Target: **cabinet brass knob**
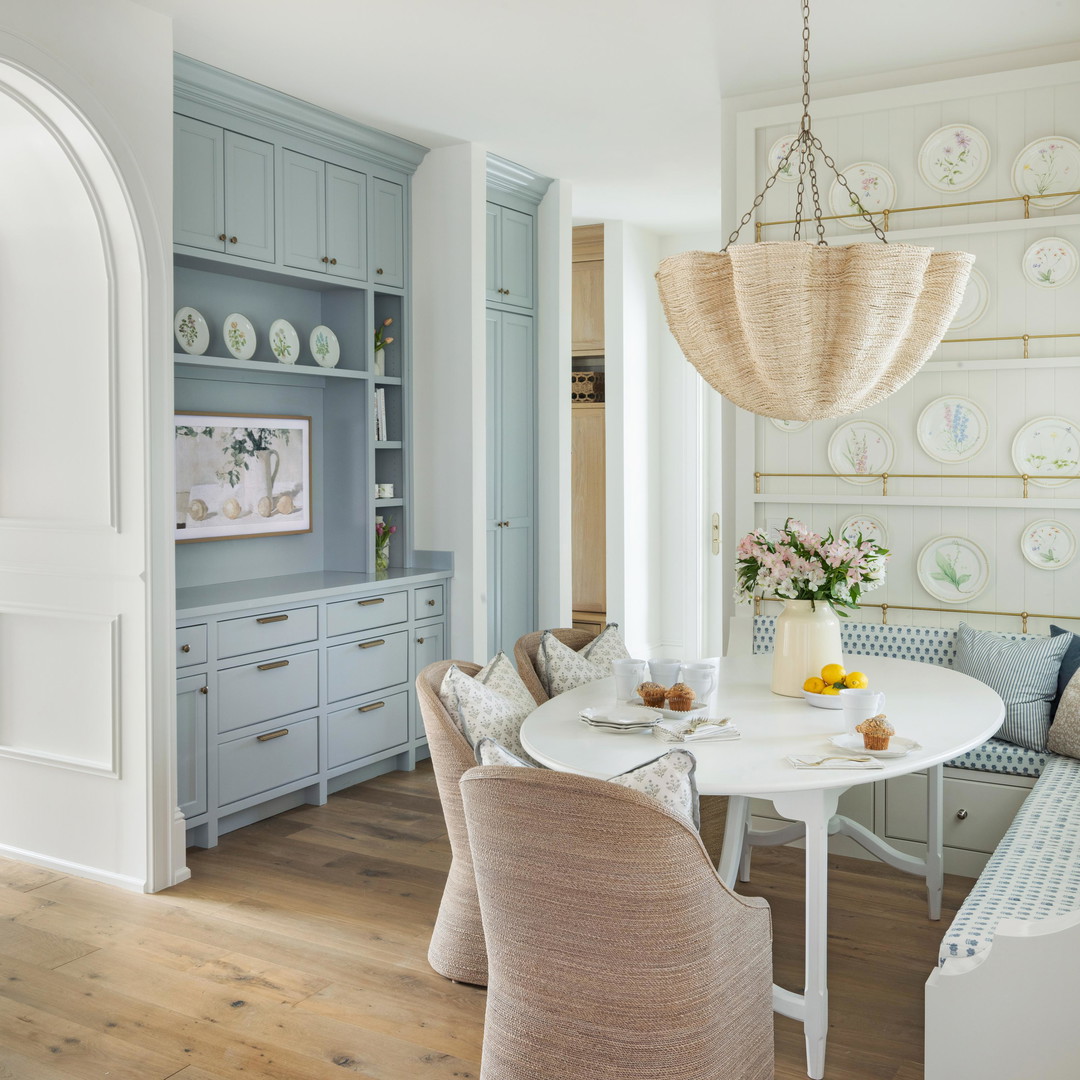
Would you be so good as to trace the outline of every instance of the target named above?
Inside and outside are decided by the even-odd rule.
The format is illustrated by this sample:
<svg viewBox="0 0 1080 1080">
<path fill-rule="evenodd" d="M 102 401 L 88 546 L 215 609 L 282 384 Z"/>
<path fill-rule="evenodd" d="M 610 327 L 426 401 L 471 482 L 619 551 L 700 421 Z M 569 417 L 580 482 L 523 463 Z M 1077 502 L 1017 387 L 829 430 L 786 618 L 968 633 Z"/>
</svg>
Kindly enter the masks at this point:
<svg viewBox="0 0 1080 1080">
<path fill-rule="evenodd" d="M 325 256 L 323 257 L 322 257 L 321 261 L 325 264 L 329 263 L 329 257 Z"/>
<path fill-rule="evenodd" d="M 416 643 L 421 645 L 425 643 L 425 639 L 424 637 L 420 637 L 416 639 Z"/>
<path fill-rule="evenodd" d="M 956 814 L 956 818 L 959 820 L 965 820 L 968 816 L 968 811 L 965 809 L 959 809 Z"/>
<path fill-rule="evenodd" d="M 360 706 L 357 711 L 364 713 L 385 707 L 385 701 L 378 701 L 380 702 L 371 703 L 364 706 Z"/>
<path fill-rule="evenodd" d="M 223 242 L 227 239 L 227 235 L 224 233 L 220 234 L 219 233 L 218 239 Z"/>
<path fill-rule="evenodd" d="M 186 653 L 190 653 L 191 649 L 190 644 L 185 644 L 181 646 L 181 652 Z"/>
<path fill-rule="evenodd" d="M 289 729 L 285 728 L 274 732 L 264 734 L 257 736 L 257 741 L 265 742 L 285 736 L 289 733 Z"/>
<path fill-rule="evenodd" d="M 204 695 L 208 695 L 208 687 L 205 685 L 199 688 L 199 692 Z"/>
<path fill-rule="evenodd" d="M 335 265 L 338 263 L 337 262 L 336 258 L 332 258 L 329 260 L 331 265 Z"/>
<path fill-rule="evenodd" d="M 228 241 L 232 244 L 236 244 L 237 242 L 237 237 L 235 236 L 231 236 Z"/>
<path fill-rule="evenodd" d="M 279 660 L 279 661 L 262 664 L 257 665 L 257 670 L 262 671 L 266 671 L 289 666 L 289 660 Z"/>
<path fill-rule="evenodd" d="M 376 274 L 379 275 L 383 275 L 384 272 L 382 268 L 377 268 L 376 270 Z"/>
<path fill-rule="evenodd" d="M 380 646 L 385 644 L 385 639 L 375 639 L 377 640 L 359 643 L 359 647 L 362 649 L 368 649 L 374 647 Z"/>
<path fill-rule="evenodd" d="M 430 606 L 435 606 L 437 602 L 433 599 L 428 599 L 427 601 L 427 605 Z"/>
</svg>

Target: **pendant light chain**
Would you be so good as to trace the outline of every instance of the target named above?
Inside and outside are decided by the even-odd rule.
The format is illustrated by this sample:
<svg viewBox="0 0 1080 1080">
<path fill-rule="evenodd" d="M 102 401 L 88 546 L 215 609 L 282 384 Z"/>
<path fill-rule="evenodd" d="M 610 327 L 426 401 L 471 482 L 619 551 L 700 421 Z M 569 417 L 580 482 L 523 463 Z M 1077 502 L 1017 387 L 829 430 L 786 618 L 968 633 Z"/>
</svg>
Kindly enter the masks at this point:
<svg viewBox="0 0 1080 1080">
<path fill-rule="evenodd" d="M 793 240 L 800 241 L 807 176 L 809 178 L 818 246 L 828 246 L 825 235 L 817 177 L 815 149 L 820 152 L 825 163 L 835 174 L 840 185 L 848 194 L 851 206 L 858 209 L 859 215 L 867 221 L 882 242 L 889 243 L 884 232 L 867 211 L 819 140 L 812 132 L 810 112 L 810 87 L 809 64 L 810 57 L 809 0 L 803 0 L 802 106 L 803 110 L 799 132 L 779 162 L 775 171 L 767 180 L 751 206 L 729 238 L 722 251 L 736 241 L 743 227 L 749 223 L 768 191 L 775 183 L 779 175 L 787 166 L 793 154 L 798 150 L 799 158 Z"/>
</svg>

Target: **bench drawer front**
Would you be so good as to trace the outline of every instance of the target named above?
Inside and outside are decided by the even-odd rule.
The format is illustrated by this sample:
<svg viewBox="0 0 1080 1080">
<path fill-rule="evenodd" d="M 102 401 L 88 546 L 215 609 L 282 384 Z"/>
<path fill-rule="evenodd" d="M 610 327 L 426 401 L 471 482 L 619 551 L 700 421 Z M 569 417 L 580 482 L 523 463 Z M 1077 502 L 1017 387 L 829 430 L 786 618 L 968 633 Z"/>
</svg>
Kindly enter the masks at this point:
<svg viewBox="0 0 1080 1080">
<path fill-rule="evenodd" d="M 328 767 L 333 768 L 406 742 L 408 738 L 408 694 L 397 693 L 383 698 L 377 698 L 358 706 L 331 713 L 328 718 Z"/>
<path fill-rule="evenodd" d="M 1007 830 L 1020 806 L 1030 792 L 1030 788 L 984 781 L 945 778 L 943 786 L 943 822 L 944 842 L 945 846 L 991 854 Z M 886 780 L 886 835 L 890 838 L 925 843 L 927 838 L 926 777 L 920 773 Z"/>
<path fill-rule="evenodd" d="M 328 701 L 335 701 L 376 692 L 383 688 L 405 682 L 408 678 L 408 632 L 400 631 L 333 646 L 328 649 Z"/>
<path fill-rule="evenodd" d="M 178 668 L 206 663 L 207 657 L 207 628 L 205 624 L 177 628 L 176 633 L 177 658 L 176 663 Z"/>
<path fill-rule="evenodd" d="M 218 625 L 218 657 L 223 658 L 259 651 L 266 651 L 316 640 L 318 633 L 317 608 L 312 607 L 282 611 L 271 611 L 247 617 L 222 621 Z"/>
<path fill-rule="evenodd" d="M 222 733 L 318 706 L 318 651 L 310 651 L 222 670 L 218 677 L 218 731 Z"/>
<path fill-rule="evenodd" d="M 441 584 L 428 587 L 418 588 L 415 592 L 414 619 L 424 619 L 442 615 L 444 607 L 444 588 Z"/>
<path fill-rule="evenodd" d="M 391 593 L 370 595 L 351 600 L 333 603 L 327 606 L 327 636 L 333 636 L 348 633 L 361 633 L 378 627 L 407 621 L 408 615 L 408 592 L 402 591 Z"/>
<path fill-rule="evenodd" d="M 257 735 L 246 736 L 223 744 L 219 747 L 219 803 L 227 804 L 318 774 L 318 718 L 312 717 Z"/>
</svg>

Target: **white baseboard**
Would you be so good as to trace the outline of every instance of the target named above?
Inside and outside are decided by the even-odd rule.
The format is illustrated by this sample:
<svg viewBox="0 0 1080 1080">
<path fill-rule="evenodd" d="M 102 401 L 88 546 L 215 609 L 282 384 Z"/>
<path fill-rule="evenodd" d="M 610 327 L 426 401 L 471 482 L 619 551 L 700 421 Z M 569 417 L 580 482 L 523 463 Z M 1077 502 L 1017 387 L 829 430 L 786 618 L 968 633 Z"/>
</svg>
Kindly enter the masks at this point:
<svg viewBox="0 0 1080 1080">
<path fill-rule="evenodd" d="M 135 892 L 145 893 L 147 884 L 145 880 L 106 871 L 99 868 L 60 859 L 53 858 L 8 845 L 0 844 L 0 856 L 42 867 L 72 876 L 91 880 Z"/>
</svg>

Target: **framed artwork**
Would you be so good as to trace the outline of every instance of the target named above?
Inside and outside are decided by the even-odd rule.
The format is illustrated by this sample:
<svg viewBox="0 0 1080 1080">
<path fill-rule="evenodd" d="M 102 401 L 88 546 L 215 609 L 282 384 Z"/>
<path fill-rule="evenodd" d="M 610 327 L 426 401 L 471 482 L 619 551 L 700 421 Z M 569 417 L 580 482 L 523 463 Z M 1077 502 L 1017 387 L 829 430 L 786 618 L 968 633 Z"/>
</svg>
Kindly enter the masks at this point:
<svg viewBox="0 0 1080 1080">
<path fill-rule="evenodd" d="M 175 540 L 181 542 L 288 535 L 311 532 L 311 417 L 205 413 L 178 413 L 175 417 L 175 485 L 176 507 Z"/>
</svg>

